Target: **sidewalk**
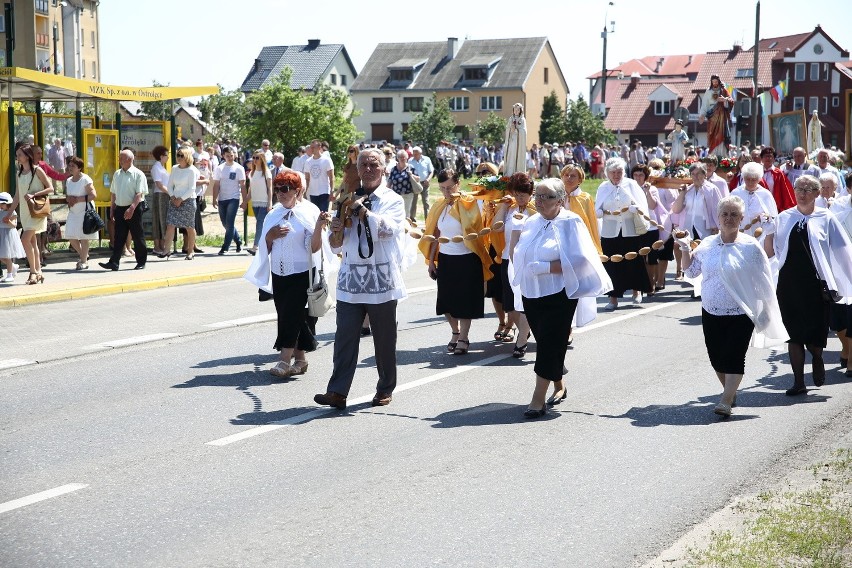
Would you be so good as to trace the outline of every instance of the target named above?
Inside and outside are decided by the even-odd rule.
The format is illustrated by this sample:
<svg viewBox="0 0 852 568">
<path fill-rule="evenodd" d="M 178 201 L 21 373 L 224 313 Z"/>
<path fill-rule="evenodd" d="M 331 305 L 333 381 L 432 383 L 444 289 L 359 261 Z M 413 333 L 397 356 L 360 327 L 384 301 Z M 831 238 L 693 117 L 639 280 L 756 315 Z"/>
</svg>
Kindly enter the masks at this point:
<svg viewBox="0 0 852 568">
<path fill-rule="evenodd" d="M 0 308 L 13 307 L 41 303 L 144 290 L 242 277 L 253 259 L 244 251 L 238 254 L 232 251 L 222 257 L 217 255 L 218 247 L 207 247 L 204 254 L 196 254 L 194 260 L 185 262 L 183 254 L 172 256 L 170 260 L 160 259 L 149 253 L 145 270 L 133 270 L 136 263 L 134 257 L 123 257 L 118 272 L 102 269 L 97 262 L 107 262 L 109 251 L 105 249 L 94 250 L 90 258 L 88 270 L 80 271 L 75 270 L 77 255 L 66 251 L 56 252 L 48 257 L 48 265 L 41 270 L 45 279 L 43 284 L 26 285 L 28 271 L 23 260 L 18 261 L 20 268 L 15 283 L 0 283 Z"/>
</svg>

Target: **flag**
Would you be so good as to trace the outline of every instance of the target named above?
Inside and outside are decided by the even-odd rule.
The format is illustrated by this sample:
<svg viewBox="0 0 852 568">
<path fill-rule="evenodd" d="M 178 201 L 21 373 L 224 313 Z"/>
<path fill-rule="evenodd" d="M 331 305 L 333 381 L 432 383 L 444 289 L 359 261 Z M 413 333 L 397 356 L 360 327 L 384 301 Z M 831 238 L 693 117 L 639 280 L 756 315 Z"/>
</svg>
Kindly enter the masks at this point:
<svg viewBox="0 0 852 568">
<path fill-rule="evenodd" d="M 788 94 L 789 84 L 790 83 L 789 76 L 789 68 L 786 73 L 785 81 L 783 83 L 783 87 L 785 96 L 789 95 Z"/>
<path fill-rule="evenodd" d="M 788 93 L 788 89 L 787 82 L 783 80 L 779 82 L 779 85 L 782 91 L 782 100 L 786 97 Z"/>
<path fill-rule="evenodd" d="M 771 97 L 774 101 L 779 102 L 779 100 L 778 89 L 777 86 L 772 88 L 769 92 L 771 96 Z"/>
<path fill-rule="evenodd" d="M 770 105 L 771 97 L 768 91 L 759 94 L 758 97 L 761 103 L 762 113 L 764 117 L 769 115 L 770 111 Z"/>
<path fill-rule="evenodd" d="M 777 98 L 775 97 L 779 102 L 784 100 L 785 96 L 784 90 L 783 86 L 780 84 L 773 88 L 773 92 L 777 93 Z"/>
</svg>

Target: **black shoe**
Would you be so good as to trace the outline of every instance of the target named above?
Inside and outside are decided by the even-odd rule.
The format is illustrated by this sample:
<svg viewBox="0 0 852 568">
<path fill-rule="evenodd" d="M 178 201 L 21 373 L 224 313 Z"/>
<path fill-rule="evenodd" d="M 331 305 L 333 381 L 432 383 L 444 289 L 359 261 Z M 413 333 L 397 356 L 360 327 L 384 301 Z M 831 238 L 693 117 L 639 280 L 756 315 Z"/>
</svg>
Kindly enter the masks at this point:
<svg viewBox="0 0 852 568">
<path fill-rule="evenodd" d="M 515 345 L 512 355 L 512 357 L 517 358 L 523 358 L 526 352 L 528 345 L 528 343 L 522 346 Z"/>
<path fill-rule="evenodd" d="M 786 390 L 785 393 L 786 396 L 796 396 L 808 393 L 807 392 L 807 388 L 804 386 L 795 386 Z"/>
<path fill-rule="evenodd" d="M 562 395 L 560 397 L 556 397 L 555 394 L 548 399 L 547 404 L 549 406 L 553 406 L 559 404 L 567 398 L 567 388 L 563 387 L 562 391 Z"/>
<path fill-rule="evenodd" d="M 143 263 L 139 264 L 137 264 L 134 268 L 134 270 L 140 270 L 145 269 L 146 265 Z"/>
<path fill-rule="evenodd" d="M 820 387 L 824 385 L 826 378 L 825 366 L 823 360 L 820 356 L 819 358 L 815 358 L 812 362 L 812 371 L 813 381 L 815 386 Z"/>
<path fill-rule="evenodd" d="M 103 268 L 108 270 L 117 271 L 119 270 L 119 266 L 116 264 L 109 262 L 105 262 L 107 263 L 98 263 L 99 266 Z"/>
<path fill-rule="evenodd" d="M 524 413 L 524 418 L 528 419 L 539 418 L 545 416 L 547 412 L 547 406 L 548 405 L 544 404 L 541 409 L 535 410 L 531 409 L 527 409 Z"/>
<path fill-rule="evenodd" d="M 197 247 L 194 247 L 194 253 L 201 254 L 205 253 L 203 252 L 205 251 Z"/>
<path fill-rule="evenodd" d="M 220 256 L 224 256 L 226 254 L 226 250 L 225 249 L 221 249 L 217 254 Z"/>
<path fill-rule="evenodd" d="M 242 249 L 241 248 L 241 243 L 236 243 L 236 253 L 240 253 Z"/>
<path fill-rule="evenodd" d="M 840 357 L 840 367 L 844 369 L 847 368 L 848 364 L 848 359 L 846 358 Z"/>
</svg>

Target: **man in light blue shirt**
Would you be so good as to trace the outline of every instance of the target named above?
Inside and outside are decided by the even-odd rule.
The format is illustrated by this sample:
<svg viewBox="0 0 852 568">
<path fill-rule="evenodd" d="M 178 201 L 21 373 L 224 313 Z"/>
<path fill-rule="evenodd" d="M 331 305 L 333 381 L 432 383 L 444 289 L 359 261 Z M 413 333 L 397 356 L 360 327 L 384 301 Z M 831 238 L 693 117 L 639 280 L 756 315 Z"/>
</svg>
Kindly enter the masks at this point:
<svg viewBox="0 0 852 568">
<path fill-rule="evenodd" d="M 412 148 L 412 159 L 408 161 L 415 173 L 419 178 L 424 190 L 419 194 L 423 204 L 424 220 L 429 213 L 429 185 L 434 173 L 434 169 L 431 161 L 428 156 L 423 155 L 421 147 L 417 146 Z M 410 207 L 409 216 L 412 219 L 416 219 L 417 201 L 416 195 Z"/>
</svg>

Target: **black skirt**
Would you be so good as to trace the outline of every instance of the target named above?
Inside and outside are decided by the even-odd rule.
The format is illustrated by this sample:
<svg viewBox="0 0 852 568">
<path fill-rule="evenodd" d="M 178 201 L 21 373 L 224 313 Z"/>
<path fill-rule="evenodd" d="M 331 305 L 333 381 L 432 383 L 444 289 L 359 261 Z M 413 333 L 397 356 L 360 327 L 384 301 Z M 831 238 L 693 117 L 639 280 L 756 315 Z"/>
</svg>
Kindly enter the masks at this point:
<svg viewBox="0 0 852 568">
<path fill-rule="evenodd" d="M 557 293 L 539 298 L 532 298 L 522 297 L 524 309 L 533 335 L 536 341 L 536 359 L 534 368 L 536 375 L 547 380 L 554 381 L 561 380 L 570 329 L 578 301 L 577 299 L 568 299 L 564 289 Z"/>
<path fill-rule="evenodd" d="M 651 291 L 650 283 L 643 256 L 638 256 L 632 260 L 623 260 L 617 263 L 610 261 L 603 264 L 613 284 L 613 290 L 606 295 L 613 297 L 621 297 L 625 291 L 630 290 L 647 293 Z M 601 238 L 602 251 L 604 255 L 611 256 L 616 254 L 623 255 L 629 252 L 638 252 L 645 244 L 645 236 L 624 237 L 620 235 L 612 238 Z"/>
<path fill-rule="evenodd" d="M 852 329 L 852 305 L 838 304 L 831 303 L 830 308 L 830 329 L 836 332 Z"/>
<path fill-rule="evenodd" d="M 485 297 L 493 299 L 502 304 L 503 290 L 503 284 L 500 275 L 500 265 L 495 262 L 492 262 L 489 268 L 492 274 L 492 278 L 485 283 Z M 496 252 L 493 246 L 489 246 L 489 255 L 493 261 L 497 256 Z"/>
<path fill-rule="evenodd" d="M 484 317 L 484 279 L 480 257 L 473 253 L 462 255 L 448 255 L 438 252 L 438 268 L 436 310 L 437 315 L 448 314 L 452 317 L 459 319 L 478 319 Z"/>
<path fill-rule="evenodd" d="M 797 224 L 791 231 L 788 242 L 788 250 L 785 261 L 779 272 L 777 294 L 782 320 L 789 336 L 789 343 L 826 347 L 829 327 L 829 305 L 822 299 L 820 282 L 816 277 L 816 272 L 809 255 L 809 248 L 805 248 L 808 241 L 807 225 L 800 229 Z"/>
<path fill-rule="evenodd" d="M 647 264 L 652 265 L 658 264 L 659 258 L 659 252 L 654 250 L 652 246 L 659 238 L 659 229 L 653 229 L 647 231 L 645 235 L 643 235 L 644 239 L 644 246 L 651 248 L 649 254 L 645 257 Z"/>
<path fill-rule="evenodd" d="M 713 369 L 719 373 L 744 375 L 745 359 L 754 325 L 750 318 L 746 315 L 716 316 L 702 309 L 702 324 L 707 352 Z"/>
<path fill-rule="evenodd" d="M 308 272 L 304 272 L 283 276 L 272 274 L 272 280 L 273 298 L 278 317 L 277 336 L 273 349 L 280 350 L 286 348 L 296 348 L 303 351 L 310 352 L 316 350 L 318 344 L 315 339 L 315 326 L 317 318 L 308 316 L 307 307 L 307 290 L 309 285 Z"/>
</svg>

